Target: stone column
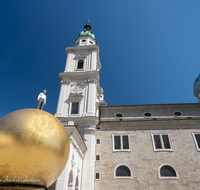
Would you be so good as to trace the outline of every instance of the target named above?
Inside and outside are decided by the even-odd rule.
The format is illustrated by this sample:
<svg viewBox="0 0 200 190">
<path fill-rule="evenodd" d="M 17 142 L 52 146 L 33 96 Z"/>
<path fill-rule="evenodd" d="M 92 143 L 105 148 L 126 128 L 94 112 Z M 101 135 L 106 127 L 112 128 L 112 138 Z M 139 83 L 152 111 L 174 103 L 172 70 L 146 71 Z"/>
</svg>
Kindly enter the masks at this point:
<svg viewBox="0 0 200 190">
<path fill-rule="evenodd" d="M 92 79 L 88 79 L 84 82 L 89 83 L 88 87 L 88 91 L 87 108 L 86 116 L 95 116 L 95 108 L 96 92 L 96 79 L 90 78 Z"/>
<path fill-rule="evenodd" d="M 63 108 L 65 96 L 67 88 L 67 85 L 71 84 L 70 83 L 70 81 L 66 80 L 61 80 L 60 84 L 61 84 L 60 92 L 59 97 L 58 103 L 57 106 L 57 110 L 55 116 L 58 117 L 62 117 L 63 115 Z"/>
<path fill-rule="evenodd" d="M 84 158 L 83 166 L 82 179 L 82 186 L 81 190 L 94 190 L 94 178 L 95 160 L 95 135 L 94 130 L 95 132 L 95 126 L 90 126 L 89 128 L 85 129 L 84 137 L 87 148 L 86 154 Z"/>
</svg>

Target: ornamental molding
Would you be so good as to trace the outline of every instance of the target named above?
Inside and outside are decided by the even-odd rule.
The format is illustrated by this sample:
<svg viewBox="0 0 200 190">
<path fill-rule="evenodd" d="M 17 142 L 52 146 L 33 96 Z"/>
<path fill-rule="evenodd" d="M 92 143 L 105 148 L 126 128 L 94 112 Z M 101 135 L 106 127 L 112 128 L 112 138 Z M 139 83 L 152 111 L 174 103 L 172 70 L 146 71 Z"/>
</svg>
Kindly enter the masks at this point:
<svg viewBox="0 0 200 190">
<path fill-rule="evenodd" d="M 72 137 L 69 138 L 70 144 L 74 145 L 73 146 L 77 151 L 79 155 L 83 160 L 84 156 L 81 150 L 78 146 L 75 141 Z"/>
<path fill-rule="evenodd" d="M 96 50 L 98 54 L 99 52 L 99 46 L 98 45 L 94 45 L 90 46 L 91 45 L 88 45 L 84 46 L 74 46 L 66 47 L 65 49 L 67 53 L 70 52 L 84 51 L 87 50 L 92 51 Z"/>
<path fill-rule="evenodd" d="M 60 83 L 60 85 L 65 84 L 69 85 L 71 81 L 67 80 L 61 80 Z"/>
<path fill-rule="evenodd" d="M 96 126 L 94 125 L 91 126 L 84 129 L 84 133 L 91 134 L 95 135 L 95 132 Z"/>
<path fill-rule="evenodd" d="M 71 94 L 83 94 L 84 87 L 84 83 L 72 83 L 71 86 Z"/>
<path fill-rule="evenodd" d="M 84 60 L 87 56 L 86 54 L 75 54 L 75 58 L 73 59 L 77 60 L 82 59 Z"/>
<path fill-rule="evenodd" d="M 75 163 L 72 159 L 71 162 L 71 167 L 73 171 L 73 167 L 75 166 Z"/>
<path fill-rule="evenodd" d="M 97 84 L 97 80 L 93 78 L 89 78 L 91 79 L 87 79 L 86 78 L 85 83 L 92 83 Z"/>
</svg>

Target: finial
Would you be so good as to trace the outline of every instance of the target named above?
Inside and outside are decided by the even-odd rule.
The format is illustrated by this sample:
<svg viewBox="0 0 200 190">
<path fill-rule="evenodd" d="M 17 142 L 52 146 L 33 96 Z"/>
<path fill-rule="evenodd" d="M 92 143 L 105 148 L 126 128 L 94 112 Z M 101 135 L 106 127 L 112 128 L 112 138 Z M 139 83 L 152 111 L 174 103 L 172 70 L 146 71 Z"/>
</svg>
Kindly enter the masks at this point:
<svg viewBox="0 0 200 190">
<path fill-rule="evenodd" d="M 89 25 L 89 20 L 88 18 L 87 24 Z"/>
</svg>

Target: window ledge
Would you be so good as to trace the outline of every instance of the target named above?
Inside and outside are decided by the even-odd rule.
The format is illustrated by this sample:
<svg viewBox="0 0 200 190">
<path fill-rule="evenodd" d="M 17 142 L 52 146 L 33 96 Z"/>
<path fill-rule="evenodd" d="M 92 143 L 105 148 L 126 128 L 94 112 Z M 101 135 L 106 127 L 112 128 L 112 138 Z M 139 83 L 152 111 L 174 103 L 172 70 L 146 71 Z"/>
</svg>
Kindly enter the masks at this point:
<svg viewBox="0 0 200 190">
<path fill-rule="evenodd" d="M 130 176 L 124 177 L 126 176 L 122 177 L 114 177 L 115 180 L 120 179 L 128 180 L 126 179 L 131 180 L 134 178 L 132 177 L 128 177 Z"/>
<path fill-rule="evenodd" d="M 130 148 L 129 150 L 113 150 L 113 152 L 131 152 Z"/>
<path fill-rule="evenodd" d="M 84 71 L 84 69 L 75 69 L 75 71 Z"/>
<path fill-rule="evenodd" d="M 159 179 L 161 179 L 164 180 L 162 179 L 167 180 L 179 180 L 179 178 L 177 177 L 159 177 Z"/>
<path fill-rule="evenodd" d="M 154 152 L 173 152 L 173 150 L 154 150 Z"/>
<path fill-rule="evenodd" d="M 70 117 L 75 117 L 79 116 L 79 114 L 70 114 Z"/>
</svg>

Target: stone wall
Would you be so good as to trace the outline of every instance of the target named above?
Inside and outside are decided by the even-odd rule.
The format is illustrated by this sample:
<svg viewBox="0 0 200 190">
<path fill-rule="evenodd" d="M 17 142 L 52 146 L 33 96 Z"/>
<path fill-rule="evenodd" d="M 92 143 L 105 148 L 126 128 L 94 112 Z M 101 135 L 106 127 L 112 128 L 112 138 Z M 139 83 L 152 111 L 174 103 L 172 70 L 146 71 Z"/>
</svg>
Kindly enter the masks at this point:
<svg viewBox="0 0 200 190">
<path fill-rule="evenodd" d="M 95 162 L 95 172 L 100 172 L 100 180 L 95 180 L 95 190 L 119 190 L 132 189 L 175 190 L 179 189 L 183 190 L 194 189 L 200 189 L 200 152 L 197 151 L 192 134 L 193 133 L 200 132 L 200 121 L 197 116 L 200 115 L 199 109 L 199 105 L 193 104 L 189 105 L 187 104 L 178 107 L 181 112 L 183 109 L 186 114 L 195 117 L 192 119 L 176 119 L 167 120 L 167 118 L 160 120 L 155 120 L 125 121 L 117 121 L 115 122 L 108 119 L 112 117 L 111 113 L 117 113 L 116 107 L 105 107 L 101 109 L 101 118 L 102 122 L 99 122 L 100 130 L 96 130 L 96 139 L 101 139 L 101 144 L 96 146 L 96 154 L 101 155 L 101 160 Z M 151 133 L 161 134 L 159 133 L 168 133 L 171 139 L 172 151 L 163 151 L 155 152 L 153 146 Z M 131 151 L 128 152 L 124 151 L 113 152 L 113 147 L 112 134 L 130 134 L 130 145 Z M 164 164 L 168 164 L 174 167 L 177 172 L 177 178 L 165 179 L 159 179 L 158 171 L 160 166 Z M 120 164 L 128 166 L 132 172 L 132 179 L 120 178 L 122 179 L 114 179 L 114 170 Z M 163 108 L 159 112 L 159 108 L 153 109 L 153 105 L 151 106 L 152 112 L 163 113 L 159 115 L 161 116 L 174 111 L 174 105 L 168 106 L 166 110 Z M 129 113 L 131 116 L 131 106 L 127 106 L 127 108 L 121 106 L 121 111 L 122 109 L 125 116 Z M 146 110 L 140 107 L 137 111 L 142 113 Z M 103 121 L 106 117 L 107 121 Z"/>
</svg>

